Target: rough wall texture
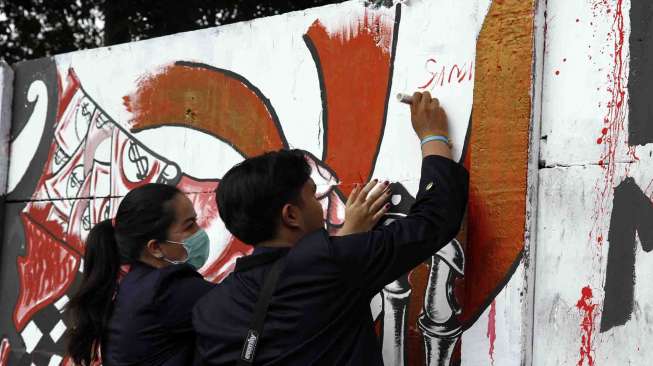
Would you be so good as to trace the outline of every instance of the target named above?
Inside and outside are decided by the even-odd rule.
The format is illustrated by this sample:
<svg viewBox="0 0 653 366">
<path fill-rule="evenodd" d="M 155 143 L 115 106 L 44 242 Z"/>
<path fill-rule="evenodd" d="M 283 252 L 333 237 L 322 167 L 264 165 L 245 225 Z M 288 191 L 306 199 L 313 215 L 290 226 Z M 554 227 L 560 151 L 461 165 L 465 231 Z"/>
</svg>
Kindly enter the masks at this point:
<svg viewBox="0 0 653 366">
<path fill-rule="evenodd" d="M 342 224 L 345 200 L 353 184 L 374 177 L 395 181 L 390 219 L 407 213 L 417 189 L 420 160 L 419 146 L 409 124 L 409 109 L 393 99 L 395 94 L 419 89 L 432 91 L 446 108 L 451 122 L 455 158 L 468 165 L 472 181 L 467 225 L 457 239 L 412 272 L 388 285 L 371 303 L 387 365 L 520 365 L 531 352 L 530 288 L 527 281 L 533 270 L 524 253 L 529 250 L 527 200 L 536 180 L 528 170 L 532 126 L 534 2 L 514 0 L 414 1 L 374 9 L 356 1 L 232 25 L 95 50 L 78 52 L 14 65 L 12 139 L 0 269 L 0 365 L 66 365 L 63 344 L 66 322 L 61 313 L 78 279 L 86 235 L 94 223 L 113 216 L 121 197 L 131 188 L 153 181 L 176 185 L 188 194 L 212 240 L 211 259 L 201 272 L 208 278 L 218 282 L 232 269 L 235 259 L 251 249 L 230 236 L 218 216 L 214 192 L 225 170 L 245 157 L 280 148 L 295 147 L 307 150 L 330 231 Z"/>
</svg>

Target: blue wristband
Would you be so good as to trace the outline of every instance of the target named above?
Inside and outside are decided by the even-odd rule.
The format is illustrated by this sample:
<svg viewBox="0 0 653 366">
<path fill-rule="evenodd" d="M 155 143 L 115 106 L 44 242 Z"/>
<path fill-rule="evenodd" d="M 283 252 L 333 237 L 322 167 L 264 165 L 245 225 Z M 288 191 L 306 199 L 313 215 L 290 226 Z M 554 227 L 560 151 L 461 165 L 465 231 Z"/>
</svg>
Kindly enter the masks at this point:
<svg viewBox="0 0 653 366">
<path fill-rule="evenodd" d="M 449 139 L 445 136 L 439 135 L 431 135 L 427 136 L 421 140 L 421 146 L 422 146 L 427 143 L 433 141 L 439 141 L 443 142 L 449 146 L 451 146 Z"/>
</svg>

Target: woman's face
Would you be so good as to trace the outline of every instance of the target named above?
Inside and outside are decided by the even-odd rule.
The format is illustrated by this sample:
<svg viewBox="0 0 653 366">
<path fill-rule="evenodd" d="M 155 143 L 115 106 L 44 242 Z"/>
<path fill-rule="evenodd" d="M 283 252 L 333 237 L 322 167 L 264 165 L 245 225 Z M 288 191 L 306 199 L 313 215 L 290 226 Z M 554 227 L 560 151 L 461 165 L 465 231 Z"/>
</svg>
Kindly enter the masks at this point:
<svg viewBox="0 0 653 366">
<path fill-rule="evenodd" d="M 177 193 L 170 203 L 174 213 L 174 218 L 173 222 L 169 228 L 167 234 L 167 240 L 178 242 L 182 242 L 189 237 L 198 231 L 199 227 L 197 223 L 197 215 L 191 202 L 183 193 Z M 177 261 L 183 261 L 187 259 L 187 253 L 184 247 L 180 244 L 167 242 L 160 242 L 159 244 L 167 259 Z"/>
</svg>

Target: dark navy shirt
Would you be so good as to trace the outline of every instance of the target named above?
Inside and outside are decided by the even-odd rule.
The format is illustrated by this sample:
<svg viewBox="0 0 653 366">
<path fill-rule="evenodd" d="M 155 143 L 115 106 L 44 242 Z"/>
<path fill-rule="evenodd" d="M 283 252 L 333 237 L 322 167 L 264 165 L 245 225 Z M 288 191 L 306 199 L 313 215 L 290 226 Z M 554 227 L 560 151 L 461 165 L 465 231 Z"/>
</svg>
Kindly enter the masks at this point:
<svg viewBox="0 0 653 366">
<path fill-rule="evenodd" d="M 102 347 L 103 366 L 150 365 L 179 366 L 192 364 L 195 345 L 195 334 L 192 327 L 191 318 L 192 307 L 200 297 L 207 293 L 214 285 L 204 280 L 199 273 L 188 264 L 174 265 L 158 269 L 139 262 L 131 267 L 130 271 L 120 283 L 113 310 Z"/>
<path fill-rule="evenodd" d="M 416 201 L 406 217 L 368 232 L 340 237 L 330 237 L 325 229 L 309 234 L 291 248 L 256 248 L 253 255 L 268 251 L 285 251 L 285 266 L 273 295 L 256 355 L 255 365 L 307 366 L 312 365 L 383 365 L 381 348 L 374 330 L 370 301 L 384 286 L 408 272 L 452 240 L 459 230 L 467 202 L 468 174 L 462 166 L 440 156 L 429 156 L 423 160 L 421 181 Z M 253 315 L 253 309 L 271 263 L 244 271 L 234 272 L 198 302 L 193 312 L 193 321 L 197 334 L 197 349 L 204 365 L 236 365 Z"/>
</svg>

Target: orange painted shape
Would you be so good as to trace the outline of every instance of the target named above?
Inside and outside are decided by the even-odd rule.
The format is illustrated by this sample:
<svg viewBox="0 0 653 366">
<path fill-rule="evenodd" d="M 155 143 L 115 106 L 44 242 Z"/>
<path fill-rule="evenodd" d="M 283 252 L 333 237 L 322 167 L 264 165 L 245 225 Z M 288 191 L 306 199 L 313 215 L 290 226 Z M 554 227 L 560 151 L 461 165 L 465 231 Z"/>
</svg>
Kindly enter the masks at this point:
<svg viewBox="0 0 653 366">
<path fill-rule="evenodd" d="M 123 98 L 126 109 L 134 114 L 131 122 L 133 132 L 165 125 L 177 125 L 191 127 L 208 133 L 229 143 L 242 155 L 246 157 L 284 148 L 286 144 L 273 109 L 259 91 L 243 78 L 233 73 L 203 65 L 178 62 L 164 68 L 159 72 L 141 79 L 136 92 Z"/>
<path fill-rule="evenodd" d="M 492 4 L 479 37 L 477 45 L 473 115 L 469 150 L 465 160 L 470 172 L 470 194 L 469 199 L 466 252 L 465 294 L 463 304 L 462 322 L 467 323 L 472 320 L 489 305 L 493 297 L 507 281 L 514 264 L 523 251 L 526 224 L 527 174 L 531 106 L 533 14 L 534 10 L 533 1 L 507 0 Z"/>
<path fill-rule="evenodd" d="M 368 178 L 372 172 L 384 128 L 386 102 L 388 97 L 391 66 L 391 46 L 394 22 L 377 16 L 369 17 L 366 13 L 361 19 L 353 20 L 351 25 L 342 29 L 327 31 L 325 27 L 319 20 L 313 23 L 306 35 L 312 44 L 323 85 L 323 97 L 325 101 L 325 152 L 322 160 L 335 171 L 341 182 L 344 193 L 348 195 L 352 188 L 350 184 Z"/>
</svg>

